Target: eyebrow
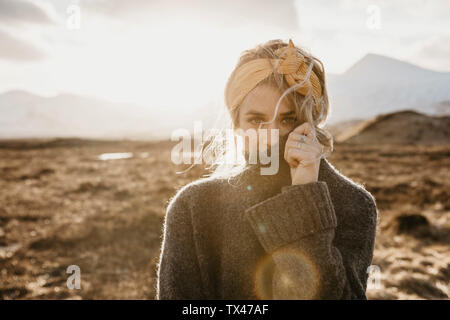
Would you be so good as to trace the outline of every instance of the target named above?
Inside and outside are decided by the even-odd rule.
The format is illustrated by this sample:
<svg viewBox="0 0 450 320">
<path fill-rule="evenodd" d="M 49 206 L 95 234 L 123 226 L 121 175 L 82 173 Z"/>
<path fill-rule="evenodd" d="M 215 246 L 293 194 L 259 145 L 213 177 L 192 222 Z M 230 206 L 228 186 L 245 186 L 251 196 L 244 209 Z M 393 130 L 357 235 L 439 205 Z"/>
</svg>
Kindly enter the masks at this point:
<svg viewBox="0 0 450 320">
<path fill-rule="evenodd" d="M 246 112 L 245 115 L 255 115 L 264 116 L 265 114 L 254 110 L 250 110 Z M 286 116 L 295 114 L 295 112 L 291 110 L 292 111 L 288 111 L 280 114 L 280 116 Z"/>
</svg>

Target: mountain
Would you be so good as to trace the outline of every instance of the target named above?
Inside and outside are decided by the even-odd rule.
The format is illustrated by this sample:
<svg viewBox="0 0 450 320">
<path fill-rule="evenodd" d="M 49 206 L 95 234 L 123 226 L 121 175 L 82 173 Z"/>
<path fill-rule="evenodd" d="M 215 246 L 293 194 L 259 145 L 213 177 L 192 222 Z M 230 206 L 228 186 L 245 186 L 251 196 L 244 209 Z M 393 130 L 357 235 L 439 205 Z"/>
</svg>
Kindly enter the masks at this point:
<svg viewBox="0 0 450 320">
<path fill-rule="evenodd" d="M 352 134 L 356 129 L 368 120 L 364 119 L 352 119 L 348 120 L 345 120 L 333 123 L 328 123 L 323 127 L 333 135 L 335 141 L 339 143 L 340 142 L 344 140 L 347 136 Z"/>
<path fill-rule="evenodd" d="M 192 133 L 194 129 L 194 121 L 201 121 L 203 128 L 225 127 L 226 118 L 221 114 L 226 110 L 221 110 L 219 105 L 214 103 L 199 106 L 193 109 L 180 107 L 171 111 L 161 107 L 147 107 L 126 103 L 115 103 L 99 99 L 71 94 L 62 94 L 52 97 L 44 97 L 24 91 L 16 90 L 0 94 L 0 138 L 27 138 L 70 137 L 120 139 L 168 139 L 177 128 L 183 128 Z"/>
<path fill-rule="evenodd" d="M 347 144 L 404 144 L 429 145 L 450 144 L 450 115 L 442 116 L 431 116 L 412 110 L 404 110 L 380 115 L 368 120 L 359 122 L 334 135 L 335 141 L 339 143 L 345 142 Z"/>
<path fill-rule="evenodd" d="M 52 97 L 44 97 L 24 91 L 15 90 L 0 94 L 0 138 L 57 137 L 153 139 L 170 138 L 175 129 L 183 128 L 192 133 L 195 121 L 201 121 L 203 129 L 212 128 L 223 128 L 228 125 L 229 118 L 223 103 L 213 102 L 195 107 L 171 106 L 142 106 L 126 103 L 117 103 L 95 98 L 71 94 L 62 94 Z M 450 113 L 450 74 L 432 71 L 398 60 L 375 54 L 368 54 L 342 74 L 327 74 L 327 85 L 331 107 L 331 114 L 327 121 L 330 125 L 345 121 L 338 131 L 360 120 L 365 120 L 381 114 L 408 109 L 431 115 L 444 115 Z"/>
<path fill-rule="evenodd" d="M 442 109 L 449 109 L 441 106 L 443 102 L 450 100 L 450 73 L 445 73 L 424 69 L 409 63 L 381 55 L 368 54 L 342 74 L 333 74 L 328 80 L 328 90 L 332 113 L 329 119 L 332 122 L 361 118 L 366 119 L 380 114 L 407 109 L 416 110 L 423 113 L 430 114 L 443 113 Z"/>
<path fill-rule="evenodd" d="M 62 94 L 52 97 L 44 97 L 24 91 L 14 90 L 0 95 L 0 138 L 54 137 L 70 137 L 121 138 L 134 135 L 149 138 L 156 137 L 158 132 L 158 123 L 162 123 L 160 115 L 153 110 L 138 105 L 114 103 L 94 98 L 68 94 Z"/>
</svg>

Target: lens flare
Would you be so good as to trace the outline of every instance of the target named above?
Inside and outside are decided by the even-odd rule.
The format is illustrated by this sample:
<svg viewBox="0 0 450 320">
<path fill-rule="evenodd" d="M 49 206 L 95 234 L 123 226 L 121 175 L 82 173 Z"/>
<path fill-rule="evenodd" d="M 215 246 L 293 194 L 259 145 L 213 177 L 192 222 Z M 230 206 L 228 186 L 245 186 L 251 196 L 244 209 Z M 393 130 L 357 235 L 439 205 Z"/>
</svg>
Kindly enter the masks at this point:
<svg viewBox="0 0 450 320">
<path fill-rule="evenodd" d="M 258 299 L 268 300 L 272 299 L 279 300 L 288 300 L 315 299 L 321 282 L 317 267 L 307 254 L 296 248 L 280 248 L 270 255 L 265 255 L 257 264 L 254 275 L 254 293 Z"/>
</svg>

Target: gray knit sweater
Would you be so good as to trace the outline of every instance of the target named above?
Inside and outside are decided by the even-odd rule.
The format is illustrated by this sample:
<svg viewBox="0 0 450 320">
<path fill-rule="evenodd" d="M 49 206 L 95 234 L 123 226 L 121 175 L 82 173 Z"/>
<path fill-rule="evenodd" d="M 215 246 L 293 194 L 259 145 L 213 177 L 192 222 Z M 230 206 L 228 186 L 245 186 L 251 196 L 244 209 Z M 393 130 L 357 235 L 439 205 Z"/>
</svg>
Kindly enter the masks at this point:
<svg viewBox="0 0 450 320">
<path fill-rule="evenodd" d="M 377 209 L 374 197 L 361 186 L 343 175 L 324 158 L 320 162 L 319 181 L 301 185 L 291 185 L 290 167 L 283 160 L 277 175 L 261 175 L 259 165 L 252 165 L 235 177 L 226 179 L 208 177 L 199 179 L 181 188 L 171 200 L 167 208 L 163 230 L 161 251 L 157 268 L 156 299 L 366 299 L 367 272 L 372 260 L 377 220 Z"/>
</svg>

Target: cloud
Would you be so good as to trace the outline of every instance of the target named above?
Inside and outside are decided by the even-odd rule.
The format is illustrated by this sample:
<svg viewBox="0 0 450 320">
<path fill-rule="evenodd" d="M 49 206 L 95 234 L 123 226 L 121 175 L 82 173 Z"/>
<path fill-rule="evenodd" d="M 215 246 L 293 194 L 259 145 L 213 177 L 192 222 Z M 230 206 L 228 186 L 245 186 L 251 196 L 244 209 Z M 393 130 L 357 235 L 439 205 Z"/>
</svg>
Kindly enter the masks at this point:
<svg viewBox="0 0 450 320">
<path fill-rule="evenodd" d="M 449 47 L 448 42 L 436 40 L 434 45 L 428 39 L 433 36 L 446 38 L 449 34 L 450 26 L 448 0 L 400 0 L 396 1 L 388 0 L 362 0 L 358 1 L 346 0 L 297 0 L 298 16 L 300 33 L 298 38 L 317 55 L 322 58 L 324 63 L 335 73 L 342 73 L 355 62 L 366 54 L 371 52 L 409 61 L 424 67 L 439 70 L 448 70 L 448 64 L 444 57 Z M 378 22 L 379 29 L 370 28 L 374 21 Z"/>
<path fill-rule="evenodd" d="M 426 65 L 433 69 L 450 71 L 450 59 L 449 61 L 450 53 L 450 35 L 439 36 L 435 35 L 421 42 L 417 45 L 416 54 L 412 57 L 418 61 L 422 61 L 424 65 Z"/>
<path fill-rule="evenodd" d="M 22 0 L 0 0 L 0 21 L 9 22 L 20 22 L 42 24 L 53 24 L 52 20 L 45 10 L 36 3 L 31 2 Z"/>
<path fill-rule="evenodd" d="M 0 58 L 3 59 L 17 61 L 29 61 L 42 60 L 46 55 L 39 49 L 33 45 L 22 40 L 13 37 L 4 31 L 0 30 Z"/>
<path fill-rule="evenodd" d="M 294 30 L 298 29 L 297 15 L 294 0 L 287 1 L 267 0 L 225 1 L 195 0 L 190 1 L 180 0 L 165 0 L 153 1 L 131 0 L 126 1 L 120 0 L 82 0 L 81 5 L 82 9 L 86 9 L 92 12 L 106 15 L 118 19 L 136 18 L 136 16 L 140 16 L 150 21 L 149 16 L 159 16 L 170 19 L 172 17 L 182 17 L 185 19 L 195 19 L 202 22 L 206 25 L 220 25 L 230 27 L 238 27 L 244 25 L 253 24 L 272 25 L 290 30 Z"/>
</svg>

